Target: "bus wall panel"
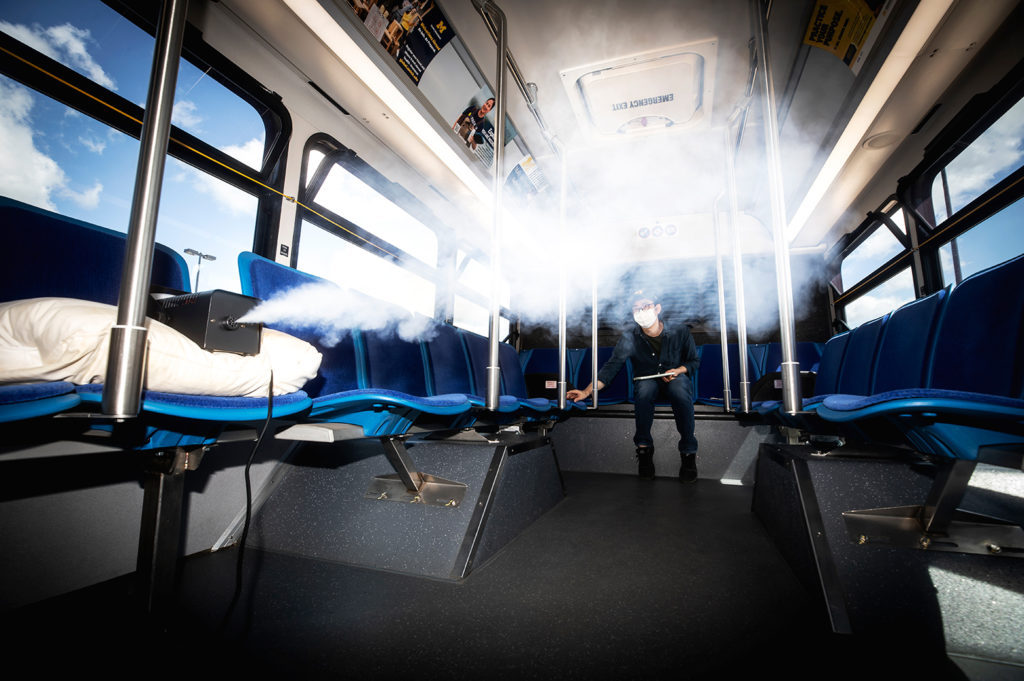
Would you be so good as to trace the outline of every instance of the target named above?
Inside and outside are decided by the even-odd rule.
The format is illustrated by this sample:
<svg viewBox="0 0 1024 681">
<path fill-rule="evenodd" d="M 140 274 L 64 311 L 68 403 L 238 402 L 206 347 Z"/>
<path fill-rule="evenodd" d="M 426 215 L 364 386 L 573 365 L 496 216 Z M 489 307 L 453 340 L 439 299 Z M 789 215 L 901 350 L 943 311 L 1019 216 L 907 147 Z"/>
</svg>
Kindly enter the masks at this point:
<svg viewBox="0 0 1024 681">
<path fill-rule="evenodd" d="M 7 557 L 0 568 L 0 611 L 17 608 L 136 572 L 143 492 L 140 455 L 76 442 L 55 442 L 16 451 L 4 451 L 0 457 L 0 468 L 4 473 L 0 487 L 0 546 Z M 251 441 L 221 445 L 208 451 L 198 469 L 185 474 L 182 554 L 194 554 L 211 549 L 245 508 L 244 467 L 252 448 Z M 257 491 L 275 468 L 285 445 L 273 441 L 263 444 L 249 472 L 253 486 Z"/>
<path fill-rule="evenodd" d="M 575 416 L 553 429 L 552 436 L 562 470 L 637 475 L 634 440 L 634 420 L 631 412 L 623 412 L 622 416 Z M 732 484 L 752 485 L 754 481 L 754 463 L 760 442 L 777 438 L 767 426 L 743 427 L 731 419 L 703 419 L 697 418 L 694 432 L 699 444 L 697 460 L 699 478 L 716 480 Z M 654 462 L 657 476 L 676 477 L 679 469 L 678 434 L 670 412 L 659 412 L 652 429 L 655 447 Z"/>
<path fill-rule="evenodd" d="M 827 592 L 827 580 L 832 579 L 840 600 L 833 607 L 845 610 L 851 633 L 877 640 L 896 638 L 910 645 L 942 649 L 947 653 L 1017 665 L 1024 663 L 1024 653 L 1019 634 L 1024 628 L 1024 592 L 1024 561 L 1014 558 L 895 548 L 878 544 L 859 545 L 849 541 L 842 515 L 843 511 L 918 504 L 924 502 L 935 471 L 888 452 L 864 446 L 849 445 L 827 457 L 814 456 L 810 447 L 766 444 L 760 454 L 754 508 L 807 587 L 820 594 Z M 977 487 L 972 486 L 961 507 L 968 511 L 981 512 L 992 509 L 992 495 Z M 806 567 L 808 538 L 819 532 L 825 541 L 825 558 L 819 553 L 814 573 Z M 800 491 L 795 470 L 803 463 L 809 485 Z M 789 495 L 762 488 L 768 485 L 791 486 Z M 818 520 L 806 511 L 809 507 L 821 510 Z M 792 503 L 803 491 L 804 497 L 799 504 Z M 810 573 L 816 583 L 805 583 Z"/>
<path fill-rule="evenodd" d="M 464 500 L 455 508 L 369 498 L 366 493 L 374 476 L 392 474 L 381 444 L 375 440 L 358 440 L 328 445 L 308 445 L 295 454 L 274 491 L 261 508 L 250 533 L 249 544 L 263 550 L 352 565 L 442 579 L 459 578 L 467 574 L 471 562 L 480 563 L 561 498 L 561 486 L 550 444 L 512 455 L 509 446 L 481 441 L 425 441 L 406 444 L 417 471 L 468 485 Z"/>
</svg>

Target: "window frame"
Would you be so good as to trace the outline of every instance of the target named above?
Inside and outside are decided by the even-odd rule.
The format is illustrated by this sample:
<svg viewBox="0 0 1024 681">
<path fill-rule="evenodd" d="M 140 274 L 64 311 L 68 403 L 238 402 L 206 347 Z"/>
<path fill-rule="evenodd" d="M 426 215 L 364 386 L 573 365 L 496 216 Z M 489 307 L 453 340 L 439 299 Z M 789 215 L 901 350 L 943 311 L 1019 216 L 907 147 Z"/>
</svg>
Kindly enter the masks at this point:
<svg viewBox="0 0 1024 681">
<path fill-rule="evenodd" d="M 253 168 L 176 126 L 171 126 L 167 154 L 258 199 L 252 246 L 253 251 L 262 255 L 272 254 L 277 242 L 287 147 L 291 134 L 291 119 L 279 96 L 269 90 L 206 43 L 200 30 L 186 23 L 181 56 L 201 70 L 209 69 L 209 75 L 254 108 L 264 122 L 265 138 L 262 168 Z M 34 90 L 99 122 L 136 139 L 141 139 L 143 108 L 10 36 L 0 32 L 0 73 Z M 105 4 L 152 36 L 155 32 L 156 2 L 143 8 L 152 10 L 152 18 L 147 18 L 136 5 L 104 0 Z"/>
</svg>

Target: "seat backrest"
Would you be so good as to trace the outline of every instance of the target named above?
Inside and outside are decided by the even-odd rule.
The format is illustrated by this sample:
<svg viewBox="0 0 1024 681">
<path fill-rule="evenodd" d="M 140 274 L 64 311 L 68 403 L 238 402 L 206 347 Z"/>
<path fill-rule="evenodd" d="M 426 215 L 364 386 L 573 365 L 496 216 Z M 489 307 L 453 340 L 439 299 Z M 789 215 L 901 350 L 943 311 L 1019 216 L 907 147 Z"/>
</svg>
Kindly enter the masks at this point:
<svg viewBox="0 0 1024 681">
<path fill-rule="evenodd" d="M 632 399 L 632 388 L 633 370 L 631 361 L 627 360 L 615 378 L 599 392 L 599 403 L 609 404 L 626 401 Z M 592 357 L 592 348 L 584 348 L 580 355 L 577 374 L 576 386 L 582 389 L 592 382 L 593 378 Z M 613 347 L 599 347 L 597 351 L 598 369 L 610 358 L 614 349 Z"/>
<path fill-rule="evenodd" d="M 424 396 L 428 395 L 424 352 L 420 342 L 415 340 L 406 340 L 391 331 L 356 331 L 355 336 L 358 355 L 362 360 L 360 382 L 361 387 L 396 391 L 415 396 Z"/>
<path fill-rule="evenodd" d="M 934 341 L 936 326 L 949 293 L 949 289 L 943 289 L 926 297 L 915 300 L 900 307 L 892 313 L 886 324 L 880 341 L 874 375 L 873 394 L 897 390 L 924 387 L 928 365 Z"/>
<path fill-rule="evenodd" d="M 796 359 L 800 366 L 800 371 L 817 371 L 820 364 L 822 349 L 818 343 L 807 341 L 800 341 L 795 344 Z M 772 342 L 764 345 L 764 357 L 761 364 L 762 370 L 762 375 L 781 371 L 782 355 L 781 342 Z"/>
<path fill-rule="evenodd" d="M 488 338 L 475 333 L 464 330 L 460 330 L 470 367 L 470 376 L 472 387 L 472 394 L 479 396 L 486 396 L 487 386 L 488 381 L 487 370 L 489 359 L 489 343 Z"/>
<path fill-rule="evenodd" d="M 525 398 L 529 397 L 525 379 L 518 353 L 512 345 L 503 342 L 499 344 L 499 364 L 501 368 L 502 394 L 512 395 L 518 398 Z"/>
<path fill-rule="evenodd" d="M 303 387 L 310 397 L 317 397 L 360 388 L 362 383 L 361 377 L 363 360 L 352 333 L 330 333 L 332 344 L 327 344 L 318 329 L 312 326 L 296 326 L 285 323 L 270 323 L 266 325 L 311 343 L 323 356 L 317 376 Z M 309 283 L 331 283 L 326 280 L 251 253 L 246 252 L 239 255 L 238 260 L 242 293 L 265 301 L 278 294 Z M 339 287 L 339 296 L 344 291 Z"/>
<path fill-rule="evenodd" d="M 836 392 L 851 395 L 872 395 L 872 386 L 879 341 L 889 315 L 887 314 L 882 317 L 866 322 L 851 330 L 836 387 Z"/>
<path fill-rule="evenodd" d="M 126 243 L 125 234 L 67 217 L 4 197 L 0 197 L 0 222 L 5 238 L 5 249 L 14 256 L 0 270 L 0 302 L 41 297 L 63 297 L 90 300 L 115 306 L 118 302 Z M 179 291 L 190 292 L 188 266 L 177 252 L 157 243 L 153 255 L 151 284 Z"/>
<path fill-rule="evenodd" d="M 703 344 L 697 348 L 700 362 L 696 378 L 696 391 L 697 399 L 706 400 L 723 400 L 724 378 L 720 343 Z M 730 388 L 733 399 L 739 399 L 740 372 L 739 367 L 739 348 L 737 344 L 728 344 L 728 353 Z M 753 383 L 759 379 L 761 374 L 754 357 L 748 351 L 747 364 L 749 381 Z"/>
<path fill-rule="evenodd" d="M 930 362 L 928 387 L 933 388 L 965 391 L 1016 398 L 1024 397 L 1024 354 L 1022 350 L 1024 333 L 1024 254 L 1001 264 L 972 275 L 953 288 L 943 310 L 935 336 L 935 347 Z"/>
<path fill-rule="evenodd" d="M 434 395 L 451 394 L 475 395 L 469 361 L 462 336 L 457 328 L 446 324 L 438 324 L 424 343 L 426 354 L 429 393 Z"/>
<path fill-rule="evenodd" d="M 829 339 L 825 344 L 815 382 L 815 396 L 834 394 L 838 391 L 838 380 L 848 342 L 850 338 L 850 332 L 846 331 L 836 335 Z"/>
</svg>

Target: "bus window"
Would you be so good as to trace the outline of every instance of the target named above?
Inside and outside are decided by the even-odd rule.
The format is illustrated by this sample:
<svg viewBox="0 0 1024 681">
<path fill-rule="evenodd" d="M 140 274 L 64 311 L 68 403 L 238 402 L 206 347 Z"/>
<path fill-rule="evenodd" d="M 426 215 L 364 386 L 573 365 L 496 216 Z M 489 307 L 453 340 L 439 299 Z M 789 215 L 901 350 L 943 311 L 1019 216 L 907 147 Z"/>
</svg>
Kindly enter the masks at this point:
<svg viewBox="0 0 1024 681">
<path fill-rule="evenodd" d="M 1024 158 L 1024 98 L 1004 114 L 990 127 L 973 141 L 936 175 L 932 183 L 932 203 L 935 215 L 936 225 L 940 224 L 1022 165 Z"/>
<path fill-rule="evenodd" d="M 840 275 L 832 281 L 841 295 L 856 286 L 867 288 L 864 292 L 858 293 L 848 302 L 841 304 L 847 325 L 851 328 L 891 311 L 916 298 L 912 272 L 909 267 L 888 265 L 895 258 L 906 252 L 909 241 L 904 212 L 898 203 L 890 202 L 867 226 L 866 233 L 843 259 L 840 266 Z"/>
<path fill-rule="evenodd" d="M 489 298 L 491 285 L 489 268 L 470 256 L 459 250 L 457 260 L 459 264 L 459 275 L 457 281 L 460 288 L 478 293 L 473 301 L 462 295 L 455 294 L 453 325 L 481 335 L 488 335 L 490 315 L 487 302 Z M 499 323 L 500 335 L 503 340 L 508 336 L 510 328 L 510 320 L 502 316 Z M 508 285 L 503 285 L 501 293 L 501 305 L 507 308 L 510 304 L 510 295 Z"/>
<path fill-rule="evenodd" d="M 128 230 L 139 147 L 138 139 L 117 129 L 129 124 L 125 118 L 139 118 L 126 109 L 145 101 L 155 38 L 100 1 L 49 0 L 6 7 L 0 29 L 43 57 L 24 51 L 36 67 L 27 86 L 0 75 L 0 124 L 8 141 L 0 149 L 0 193 L 49 210 L 123 232 Z M 211 164 L 205 170 L 169 156 L 165 169 L 155 239 L 182 254 L 190 268 L 193 287 L 239 291 L 236 254 L 253 248 L 258 196 L 223 181 L 230 171 Z M 262 168 L 267 128 L 262 116 L 248 103 L 214 78 L 209 65 L 199 68 L 182 59 L 179 69 L 172 124 L 193 137 L 206 150 L 219 152 L 257 170 Z M 101 102 L 85 114 L 41 92 L 60 98 L 84 87 L 91 88 Z M 82 76 L 81 83 L 62 88 L 43 60 L 48 57 Z"/>
<path fill-rule="evenodd" d="M 850 328 L 856 327 L 862 323 L 879 317 L 898 308 L 902 305 L 915 299 L 915 295 L 911 270 L 906 268 L 884 282 L 844 306 L 846 322 Z"/>
<path fill-rule="evenodd" d="M 848 255 L 843 259 L 840 268 L 841 276 L 839 280 L 841 293 L 853 286 L 904 250 L 904 246 L 891 230 L 883 222 L 877 222 L 868 236 Z M 896 210 L 888 217 L 906 234 L 902 210 Z"/>
<path fill-rule="evenodd" d="M 435 299 L 435 285 L 386 259 L 325 231 L 308 221 L 304 221 L 301 233 L 301 245 L 297 264 L 299 269 L 334 282 L 345 288 L 350 288 L 416 313 L 433 318 Z"/>
<path fill-rule="evenodd" d="M 940 251 L 943 279 L 945 283 L 958 283 L 965 277 L 1011 258 L 1024 252 L 1024 229 L 1020 228 L 1024 220 L 1024 200 L 1020 199 L 941 247 Z"/>
<path fill-rule="evenodd" d="M 938 226 L 1018 169 L 1024 162 L 1024 100 L 1020 100 L 962 151 L 936 175 L 932 183 L 932 204 Z M 1019 227 L 1024 211 L 1024 204 L 1019 200 L 944 244 L 939 250 L 944 284 L 959 283 L 964 277 L 1024 252 L 1024 233 Z"/>
</svg>

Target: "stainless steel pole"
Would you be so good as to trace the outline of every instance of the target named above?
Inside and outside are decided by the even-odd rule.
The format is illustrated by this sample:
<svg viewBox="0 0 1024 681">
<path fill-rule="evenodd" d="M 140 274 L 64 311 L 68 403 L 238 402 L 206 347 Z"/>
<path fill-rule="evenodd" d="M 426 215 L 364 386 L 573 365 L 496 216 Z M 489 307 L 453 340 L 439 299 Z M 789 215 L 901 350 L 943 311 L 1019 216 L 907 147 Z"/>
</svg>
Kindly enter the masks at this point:
<svg viewBox="0 0 1024 681">
<path fill-rule="evenodd" d="M 760 0 L 751 0 L 759 60 L 759 67 L 763 93 L 761 100 L 764 123 L 772 227 L 774 244 L 782 358 L 781 373 L 783 385 L 783 407 L 786 413 L 793 414 L 801 411 L 802 401 L 799 378 L 799 365 L 796 359 L 794 309 L 791 270 L 785 232 L 786 224 L 786 214 L 779 144 L 779 137 L 773 81 L 767 34 L 767 22 Z"/>
<path fill-rule="evenodd" d="M 719 203 L 722 196 L 721 193 L 715 200 L 713 206 L 713 220 L 715 236 L 715 248 L 720 334 L 723 386 L 723 407 L 725 412 L 732 412 L 730 371 L 728 353 L 727 321 L 724 282 L 724 277 L 721 248 L 721 222 L 719 216 Z"/>
<path fill-rule="evenodd" d="M 493 411 L 498 409 L 500 390 L 500 361 L 499 356 L 501 304 L 500 300 L 502 229 L 502 199 L 505 129 L 505 88 L 507 57 L 507 27 L 505 15 L 497 5 L 489 0 L 473 0 L 481 13 L 493 20 L 497 35 L 497 59 L 495 81 L 495 127 L 493 157 L 493 202 L 491 268 L 491 300 L 489 334 L 489 357 L 487 369 L 487 383 L 486 408 Z"/>
<path fill-rule="evenodd" d="M 747 357 L 748 344 L 741 242 L 739 236 L 739 219 L 738 196 L 735 172 L 735 143 L 730 132 L 730 124 L 725 127 L 727 192 L 729 200 L 729 226 L 733 251 L 733 263 L 739 357 Z M 746 362 L 741 362 L 739 389 L 740 411 L 748 414 L 752 408 L 749 372 Z"/>
<path fill-rule="evenodd" d="M 599 368 L 598 363 L 598 309 L 597 305 L 598 301 L 597 288 L 597 266 L 595 259 L 593 267 L 592 276 L 591 304 L 592 308 L 591 329 L 591 346 L 592 350 L 591 355 L 592 381 L 593 390 L 592 393 L 592 408 L 597 409 L 599 405 L 599 396 L 598 381 L 597 377 Z"/>
<path fill-rule="evenodd" d="M 561 171 L 559 261 L 559 299 L 558 358 L 559 362 L 558 405 L 560 410 L 566 409 L 567 403 L 567 274 L 566 244 L 568 240 L 567 229 L 567 184 L 568 180 L 567 155 L 564 151 L 561 155 Z"/>
<path fill-rule="evenodd" d="M 187 11 L 187 0 L 164 0 L 159 26 L 141 135 L 139 157 L 118 304 L 116 323 L 111 330 L 109 354 L 102 404 L 103 414 L 126 418 L 135 417 L 139 413 L 146 360 L 147 331 L 145 319 L 151 275 L 157 216 L 164 168 L 169 138 L 171 116 Z"/>
</svg>

